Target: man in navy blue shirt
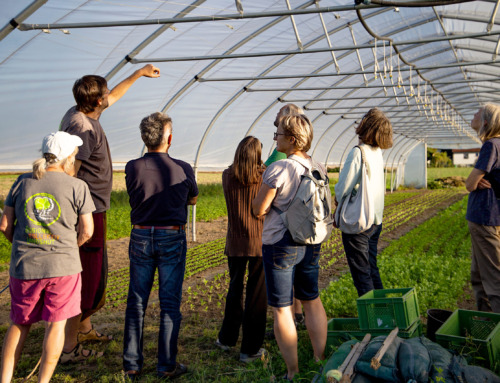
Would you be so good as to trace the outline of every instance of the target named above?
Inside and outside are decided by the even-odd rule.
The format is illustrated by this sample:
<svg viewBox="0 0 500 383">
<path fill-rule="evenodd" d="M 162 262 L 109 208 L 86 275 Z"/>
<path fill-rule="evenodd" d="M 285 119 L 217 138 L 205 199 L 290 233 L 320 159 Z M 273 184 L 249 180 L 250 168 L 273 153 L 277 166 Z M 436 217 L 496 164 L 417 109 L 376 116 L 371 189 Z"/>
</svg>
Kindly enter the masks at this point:
<svg viewBox="0 0 500 383">
<path fill-rule="evenodd" d="M 126 374 L 132 381 L 137 378 L 143 366 L 143 320 L 153 282 L 156 269 L 158 269 L 159 295 L 161 312 L 158 345 L 158 359 L 157 372 L 159 378 L 174 378 L 187 372 L 187 367 L 177 362 L 177 343 L 181 319 L 180 307 L 187 249 L 185 227 L 187 220 L 187 206 L 196 204 L 198 191 L 192 166 L 183 161 L 171 158 L 168 153 L 172 140 L 172 121 L 167 115 L 159 112 L 144 118 L 140 125 L 141 136 L 148 150 L 144 157 L 128 162 L 125 169 L 127 190 L 131 207 L 131 222 L 133 226 L 129 247 L 130 269 L 130 280 L 125 321 L 123 366 Z"/>
</svg>

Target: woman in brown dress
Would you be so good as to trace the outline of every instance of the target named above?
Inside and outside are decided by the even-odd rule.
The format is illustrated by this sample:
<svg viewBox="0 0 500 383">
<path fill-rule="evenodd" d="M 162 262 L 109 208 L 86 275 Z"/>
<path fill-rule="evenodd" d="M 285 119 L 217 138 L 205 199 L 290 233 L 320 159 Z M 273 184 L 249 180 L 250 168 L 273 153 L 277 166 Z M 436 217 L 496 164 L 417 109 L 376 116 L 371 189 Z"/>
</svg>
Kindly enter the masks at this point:
<svg viewBox="0 0 500 383">
<path fill-rule="evenodd" d="M 262 260 L 262 237 L 263 219 L 259 219 L 254 216 L 251 208 L 252 202 L 261 186 L 263 169 L 261 158 L 262 143 L 256 138 L 248 135 L 239 144 L 236 151 L 233 164 L 223 172 L 222 181 L 228 213 L 228 224 L 225 253 L 228 257 L 228 264 L 230 276 L 230 283 L 226 301 L 224 320 L 218 338 L 215 343 L 221 349 L 228 350 L 237 343 L 241 325 L 243 330 L 240 357 L 241 362 L 250 362 L 261 357 L 266 351 L 261 347 L 264 339 L 266 324 L 267 300 Z M 248 273 L 244 308 L 243 303 L 244 278 L 248 266 Z"/>
</svg>

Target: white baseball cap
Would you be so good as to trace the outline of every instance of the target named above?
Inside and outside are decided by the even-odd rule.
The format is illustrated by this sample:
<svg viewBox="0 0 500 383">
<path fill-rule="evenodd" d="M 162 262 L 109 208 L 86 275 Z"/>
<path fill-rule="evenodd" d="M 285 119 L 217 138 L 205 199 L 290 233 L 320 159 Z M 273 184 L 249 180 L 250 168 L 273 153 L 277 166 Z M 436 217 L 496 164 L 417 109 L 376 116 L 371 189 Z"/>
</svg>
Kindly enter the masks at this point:
<svg viewBox="0 0 500 383">
<path fill-rule="evenodd" d="M 81 146 L 83 142 L 80 137 L 61 131 L 57 131 L 59 132 L 52 133 L 44 137 L 42 144 L 42 153 L 44 154 L 49 153 L 55 155 L 58 161 L 63 160 L 69 156 L 74 152 L 75 148 Z"/>
</svg>

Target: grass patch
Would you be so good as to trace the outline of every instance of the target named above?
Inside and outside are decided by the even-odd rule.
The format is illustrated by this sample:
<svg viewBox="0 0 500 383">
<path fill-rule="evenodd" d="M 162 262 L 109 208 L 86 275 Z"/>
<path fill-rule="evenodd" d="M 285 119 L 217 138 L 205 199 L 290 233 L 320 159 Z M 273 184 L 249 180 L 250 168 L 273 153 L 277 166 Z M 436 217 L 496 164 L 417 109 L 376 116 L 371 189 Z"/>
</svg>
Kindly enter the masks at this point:
<svg viewBox="0 0 500 383">
<path fill-rule="evenodd" d="M 444 178 L 457 176 L 467 178 L 470 174 L 473 168 L 471 167 L 451 167 L 447 168 L 427 168 L 427 181 L 428 183 L 435 180 L 439 178 Z"/>
<path fill-rule="evenodd" d="M 211 184 L 202 184 L 198 185 L 199 189 L 199 195 L 196 209 L 197 221 L 210 221 L 227 215 L 227 208 L 225 202 L 222 185 L 222 183 L 213 183 Z"/>
</svg>

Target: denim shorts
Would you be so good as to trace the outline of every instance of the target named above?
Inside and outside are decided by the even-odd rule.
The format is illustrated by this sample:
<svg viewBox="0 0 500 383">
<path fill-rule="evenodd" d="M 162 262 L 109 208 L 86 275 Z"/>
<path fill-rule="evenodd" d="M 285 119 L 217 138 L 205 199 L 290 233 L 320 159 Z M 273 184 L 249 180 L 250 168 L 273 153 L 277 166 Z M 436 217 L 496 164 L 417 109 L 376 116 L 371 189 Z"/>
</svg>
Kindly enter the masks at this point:
<svg viewBox="0 0 500 383">
<path fill-rule="evenodd" d="M 294 242 L 289 232 L 287 230 L 282 239 L 271 245 L 263 245 L 263 258 L 269 307 L 285 307 L 293 305 L 293 296 L 300 300 L 309 301 L 316 299 L 319 295 L 318 282 L 320 249 L 322 245 L 301 245 Z"/>
</svg>

